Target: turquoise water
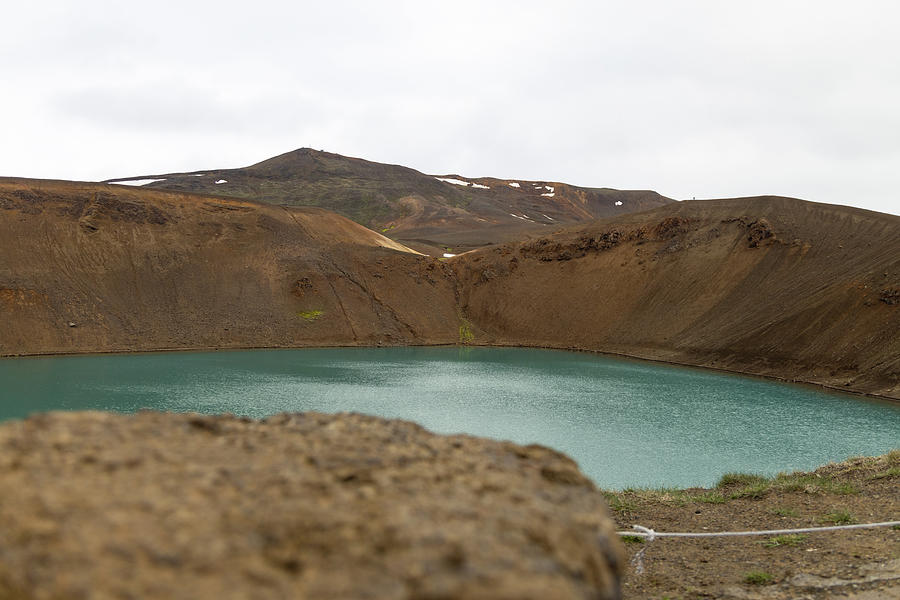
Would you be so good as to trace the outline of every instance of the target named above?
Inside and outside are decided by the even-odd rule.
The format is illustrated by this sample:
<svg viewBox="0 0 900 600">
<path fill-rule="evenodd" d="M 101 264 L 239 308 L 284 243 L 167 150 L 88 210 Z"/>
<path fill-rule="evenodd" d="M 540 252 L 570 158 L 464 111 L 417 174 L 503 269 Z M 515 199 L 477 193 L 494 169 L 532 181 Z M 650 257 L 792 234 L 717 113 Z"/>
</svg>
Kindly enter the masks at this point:
<svg viewBox="0 0 900 600">
<path fill-rule="evenodd" d="M 874 401 L 810 388 L 699 370 L 571 352 L 525 349 L 432 347 L 428 348 L 313 349 L 0 359 L 0 419 L 21 418 L 37 411 L 98 409 L 129 412 L 144 408 L 172 411 L 226 412 L 257 417 L 286 411 L 359 412 L 414 420 L 439 433 L 459 432 L 550 446 L 570 454 L 601 487 L 712 485 L 726 471 L 770 473 L 809 468 L 857 454 L 879 454 L 900 446 L 900 404 Z"/>
</svg>

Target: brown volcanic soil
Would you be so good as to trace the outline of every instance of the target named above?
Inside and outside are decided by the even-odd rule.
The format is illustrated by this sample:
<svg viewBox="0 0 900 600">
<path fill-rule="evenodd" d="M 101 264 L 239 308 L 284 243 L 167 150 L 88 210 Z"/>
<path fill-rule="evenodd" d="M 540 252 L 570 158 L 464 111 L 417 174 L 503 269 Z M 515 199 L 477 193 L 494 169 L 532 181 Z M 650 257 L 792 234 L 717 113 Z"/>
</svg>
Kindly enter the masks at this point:
<svg viewBox="0 0 900 600">
<path fill-rule="evenodd" d="M 816 383 L 900 399 L 900 216 L 776 197 L 726 200 L 687 202 L 561 231 L 548 236 L 467 254 L 451 261 L 459 274 L 463 312 L 477 327 L 475 343 L 578 348 Z"/>
<path fill-rule="evenodd" d="M 101 413 L 50 413 L 0 425 L 0 599 L 92 598 L 376 598 L 380 599 L 495 598 L 617 598 L 623 554 L 601 495 L 570 459 L 550 449 L 462 436 L 435 436 L 414 423 L 357 415 L 293 414 L 262 420 L 144 412 L 130 416 Z"/>
<path fill-rule="evenodd" d="M 782 198 L 762 198 L 680 203 L 440 261 L 412 253 L 389 239 L 322 209 L 282 207 L 199 195 L 95 184 L 2 179 L 0 191 L 0 354 L 232 347 L 454 343 L 473 334 L 472 343 L 572 347 L 796 379 L 900 399 L 900 217 Z M 145 581 L 129 566 L 136 557 L 170 575 L 182 568 L 226 594 L 251 579 L 255 590 L 326 589 L 334 567 L 292 559 L 306 550 L 279 532 L 312 532 L 290 501 L 263 515 L 247 495 L 217 520 L 200 518 L 207 498 L 254 488 L 277 494 L 285 485 L 308 499 L 307 483 L 326 479 L 331 492 L 365 497 L 370 474 L 350 451 L 302 482 L 292 481 L 294 442 L 260 458 L 267 467 L 249 471 L 243 466 L 278 428 L 308 427 L 290 417 L 260 425 L 227 417 L 44 417 L 0 427 L 0 574 L 0 597 L 27 597 L 32 585 L 68 591 L 132 580 L 165 597 L 183 593 L 165 577 Z M 473 555 L 503 563 L 473 571 L 502 579 L 512 597 L 570 595 L 607 579 L 579 544 L 524 525 L 562 517 L 553 505 L 596 496 L 565 459 L 545 450 L 515 450 L 509 445 L 467 484 L 488 504 L 501 493 L 495 528 L 484 533 L 502 540 L 502 547 L 481 546 L 480 515 L 461 527 L 476 541 L 461 554 L 440 555 L 448 545 L 402 532 L 397 563 L 378 563 L 385 545 L 362 551 L 360 582 L 373 573 L 385 573 L 383 593 L 458 580 L 422 578 L 431 568 L 461 569 Z M 625 597 L 828 597 L 845 593 L 860 599 L 897 597 L 897 532 L 814 534 L 794 545 L 765 546 L 754 540 L 658 540 L 645 547 L 643 575 L 628 575 Z M 801 485 L 735 486 L 713 491 L 609 494 L 621 526 L 637 523 L 663 531 L 810 526 L 842 510 L 861 521 L 898 519 L 896 455 L 882 461 L 829 467 Z M 364 502 L 346 509 L 363 520 L 334 522 L 326 534 L 396 542 L 397 529 L 372 531 L 393 513 L 369 513 Z M 398 460 L 380 474 L 408 468 L 431 443 L 405 426 L 374 434 L 378 446 L 395 443 Z M 225 579 L 208 579 L 204 555 L 191 554 L 198 547 L 222 553 L 238 547 L 255 570 L 228 569 Z M 82 545 L 112 539 L 94 536 L 103 529 L 128 537 L 135 524 L 147 525 L 144 545 L 110 543 L 84 554 Z M 550 503 L 548 513 L 528 513 L 509 530 L 510 503 Z M 506 467 L 523 470 L 529 483 L 508 480 L 495 491 L 492 478 Z M 750 569 L 768 571 L 776 583 L 762 587 L 741 583 Z M 190 481 L 192 511 L 182 513 L 172 499 L 186 490 L 175 477 Z M 177 449 L 181 445 L 211 462 L 194 470 Z M 464 577 L 460 595 L 495 597 Z M 421 521 L 424 531 L 447 520 L 441 508 Z M 273 460 L 284 467 L 286 481 L 264 479 Z M 132 489 L 160 494 L 158 505 L 129 496 Z M 434 482 L 437 499 L 453 492 L 444 487 L 442 465 Z M 398 522 L 418 515 L 390 502 Z M 353 467 L 339 484 L 331 485 L 347 459 Z M 399 491 L 416 498 L 422 489 L 410 482 Z M 103 515 L 71 522 L 60 515 Z M 579 530 L 553 522 L 547 531 Z M 47 543 L 59 543 L 60 552 L 42 552 Z M 364 456 L 387 460 L 371 447 Z M 59 568 L 72 577 L 49 578 Z M 135 454 L 121 452 L 134 439 Z M 104 485 L 116 493 L 95 495 Z"/>
<path fill-rule="evenodd" d="M 451 343 L 458 339 L 454 282 L 446 266 L 403 247 L 338 215 L 316 208 L 279 207 L 242 201 L 95 184 L 8 179 L 0 181 L 0 328 L 0 354 L 114 351 L 178 348 L 276 347 L 280 346 Z"/>
<path fill-rule="evenodd" d="M 776 197 L 679 203 L 441 261 L 415 253 L 338 215 L 317 208 L 285 207 L 213 197 L 99 184 L 3 179 L 0 188 L 0 355 L 199 348 L 458 343 L 521 345 L 585 349 L 810 382 L 900 399 L 900 217 Z"/>
<path fill-rule="evenodd" d="M 772 536 L 721 538 L 660 538 L 649 543 L 628 539 L 626 545 L 630 558 L 623 587 L 625 599 L 692 598 L 748 598 L 783 599 L 855 598 L 859 600 L 900 599 L 900 529 L 885 528 Z M 712 490 L 642 490 L 608 493 L 619 530 L 626 531 L 635 523 L 662 532 L 703 532 L 789 529 L 828 526 L 837 522 L 872 523 L 900 520 L 900 449 L 879 458 L 861 458 L 825 466 L 810 474 L 792 474 L 765 482 L 733 482 Z M 770 581 L 747 582 L 747 575 L 754 571 L 772 576 Z"/>
<path fill-rule="evenodd" d="M 602 188 L 583 188 L 555 182 L 467 178 L 457 175 L 445 175 L 440 177 L 469 182 L 467 186 L 440 181 L 435 177 L 406 167 L 378 163 L 305 148 L 301 148 L 244 168 L 133 177 L 108 181 L 155 178 L 164 180 L 148 184 L 150 188 L 235 197 L 282 205 L 323 207 L 348 217 L 424 253 L 439 257 L 449 247 L 456 253 L 491 244 L 522 239 L 527 232 L 538 232 L 547 228 L 657 207 L 674 201 L 651 191 L 624 191 Z"/>
</svg>

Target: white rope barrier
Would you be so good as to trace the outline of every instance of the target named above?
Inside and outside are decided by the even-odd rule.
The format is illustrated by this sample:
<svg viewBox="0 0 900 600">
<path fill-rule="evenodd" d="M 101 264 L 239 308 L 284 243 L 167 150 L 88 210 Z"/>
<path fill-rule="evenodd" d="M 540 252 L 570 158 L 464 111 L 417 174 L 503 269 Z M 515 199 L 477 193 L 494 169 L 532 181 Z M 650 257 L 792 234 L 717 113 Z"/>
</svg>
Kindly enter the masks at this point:
<svg viewBox="0 0 900 600">
<path fill-rule="evenodd" d="M 803 528 L 768 530 L 735 531 L 713 532 L 658 532 L 652 529 L 638 525 L 633 525 L 633 531 L 615 532 L 621 536 L 645 537 L 647 542 L 651 542 L 658 538 L 671 537 L 688 538 L 753 536 L 768 535 L 780 535 L 856 529 L 864 529 L 891 526 L 900 526 L 900 520 L 874 523 L 841 525 Z M 636 574 L 643 574 L 644 570 L 643 561 L 643 556 L 649 544 L 642 547 L 633 557 L 631 561 L 635 568 Z"/>
<path fill-rule="evenodd" d="M 789 529 L 767 530 L 710 532 L 660 532 L 638 525 L 633 525 L 634 531 L 615 532 L 621 536 L 631 536 L 644 537 L 651 541 L 657 538 L 668 537 L 723 537 L 790 534 L 851 529 L 860 529 L 890 526 L 900 526 L 900 521 L 889 521 L 885 522 L 829 526 Z"/>
</svg>

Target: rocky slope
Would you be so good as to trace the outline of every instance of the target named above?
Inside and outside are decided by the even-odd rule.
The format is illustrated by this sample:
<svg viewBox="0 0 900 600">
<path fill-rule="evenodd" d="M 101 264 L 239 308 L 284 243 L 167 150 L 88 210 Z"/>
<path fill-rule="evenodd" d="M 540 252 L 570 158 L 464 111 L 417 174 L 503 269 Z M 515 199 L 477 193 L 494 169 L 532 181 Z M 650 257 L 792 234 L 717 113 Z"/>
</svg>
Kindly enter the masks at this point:
<svg viewBox="0 0 900 600">
<path fill-rule="evenodd" d="M 463 312 L 477 327 L 475 341 L 487 343 L 579 348 L 812 382 L 900 398 L 900 217 L 850 208 L 775 197 L 687 202 L 611 219 L 547 236 L 468 254 L 452 262 L 459 273 Z"/>
<path fill-rule="evenodd" d="M 657 207 L 673 201 L 650 191 L 624 191 L 596 188 L 582 188 L 557 182 L 468 178 L 457 175 L 427 175 L 406 167 L 378 163 L 302 148 L 244 168 L 207 170 L 202 172 L 160 174 L 109 180 L 115 182 L 154 180 L 146 187 L 196 193 L 207 193 L 291 206 L 317 206 L 329 209 L 425 253 L 440 256 L 448 248 L 457 252 L 494 243 L 519 239 L 527 232 Z"/>
<path fill-rule="evenodd" d="M 260 420 L 146 412 L 131 416 L 96 413 L 51 413 L 0 425 L 0 598 L 261 598 L 563 598 L 618 599 L 622 552 L 602 496 L 568 458 L 552 450 L 463 436 L 436 436 L 414 424 L 357 415 L 294 414 Z"/>
<path fill-rule="evenodd" d="M 284 207 L 239 200 L 121 186 L 6 179 L 0 187 L 0 355 L 197 348 L 470 343 L 578 348 L 816 383 L 900 399 L 900 231 L 900 217 L 777 197 L 677 203 L 470 253 L 445 261 L 423 256 L 333 213 L 311 207 Z"/>
<path fill-rule="evenodd" d="M 310 207 L 282 207 L 235 200 L 105 185 L 6 179 L 0 184 L 0 354 L 115 351 L 179 348 L 267 347 L 312 345 L 402 343 L 451 343 L 459 340 L 454 281 L 446 267 L 333 213 Z"/>
</svg>

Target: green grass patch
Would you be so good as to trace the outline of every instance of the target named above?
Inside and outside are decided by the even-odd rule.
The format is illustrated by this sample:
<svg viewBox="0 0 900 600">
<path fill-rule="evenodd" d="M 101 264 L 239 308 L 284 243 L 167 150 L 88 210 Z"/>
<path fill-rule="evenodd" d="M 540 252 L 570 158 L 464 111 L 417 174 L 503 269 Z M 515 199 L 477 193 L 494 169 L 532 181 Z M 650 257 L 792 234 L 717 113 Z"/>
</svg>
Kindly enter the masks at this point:
<svg viewBox="0 0 900 600">
<path fill-rule="evenodd" d="M 769 548 L 785 546 L 796 546 L 806 541 L 808 536 L 801 534 L 790 534 L 786 535 L 777 535 L 762 542 L 764 546 Z"/>
<path fill-rule="evenodd" d="M 736 486 L 740 486 L 747 487 L 760 484 L 768 481 L 768 478 L 757 474 L 741 473 L 725 473 L 720 479 L 716 485 L 716 488 L 720 488 Z"/>
<path fill-rule="evenodd" d="M 473 332 L 471 324 L 467 319 L 461 319 L 459 327 L 459 339 L 460 343 L 464 344 L 468 344 L 475 340 L 475 336 Z"/>
<path fill-rule="evenodd" d="M 885 455 L 878 457 L 865 457 L 826 466 L 815 472 L 780 473 L 773 477 L 765 477 L 757 474 L 739 473 L 728 473 L 722 476 L 713 490 L 689 490 L 673 488 L 629 488 L 619 491 L 603 491 L 612 510 L 620 512 L 636 510 L 639 506 L 647 504 L 658 504 L 670 506 L 683 506 L 693 503 L 719 504 L 738 499 L 763 499 L 771 493 L 790 493 L 846 495 L 859 493 L 858 487 L 848 480 L 848 474 L 854 474 L 858 482 L 865 473 L 872 479 L 900 477 L 900 450 L 893 450 Z M 796 517 L 800 514 L 794 509 L 784 507 L 771 510 L 774 515 Z M 462 325 L 459 333 L 462 341 L 464 336 Z M 467 324 L 466 319 L 461 319 L 462 323 Z"/>
<path fill-rule="evenodd" d="M 766 496 L 772 486 L 771 481 L 763 481 L 739 489 L 729 494 L 729 499 L 738 499 L 742 498 L 747 499 L 760 499 Z"/>
<path fill-rule="evenodd" d="M 719 504 L 727 502 L 727 498 L 720 493 L 715 491 L 708 493 L 692 496 L 693 500 L 697 502 L 712 504 Z"/>
<path fill-rule="evenodd" d="M 740 498 L 759 499 L 765 497 L 769 492 L 774 491 L 787 493 L 798 492 L 810 494 L 829 493 L 839 495 L 856 494 L 859 490 L 850 482 L 837 480 L 830 476 L 811 473 L 780 473 L 776 477 L 768 479 L 764 478 L 746 481 L 753 481 L 737 488 L 729 493 L 729 498 L 734 499 Z M 740 483 L 740 479 L 735 482 Z"/>
<path fill-rule="evenodd" d="M 715 489 L 701 491 L 697 493 L 675 488 L 628 488 L 619 492 L 608 492 L 607 499 L 611 505 L 628 503 L 635 504 L 647 503 L 674 506 L 683 506 L 692 503 L 720 504 L 730 500 L 743 499 L 757 500 L 764 498 L 772 492 L 799 492 L 809 494 L 817 494 L 828 493 L 837 495 L 856 494 L 858 490 L 852 483 L 836 479 L 828 475 L 798 472 L 789 474 L 782 473 L 772 478 L 766 478 L 758 475 L 734 473 L 723 475 Z M 793 509 L 780 509 L 786 512 L 772 511 L 782 516 L 799 516 Z"/>
<path fill-rule="evenodd" d="M 625 535 L 620 537 L 623 542 L 627 544 L 643 544 L 645 540 L 642 536 L 632 535 Z"/>
<path fill-rule="evenodd" d="M 697 494 L 691 493 L 685 490 L 673 488 L 628 488 L 620 492 L 602 491 L 612 510 L 635 510 L 640 503 L 654 503 L 675 506 L 685 506 L 691 503 L 698 503 L 717 504 L 725 502 L 729 499 L 716 490 Z"/>
<path fill-rule="evenodd" d="M 870 476 L 869 479 L 872 480 L 900 477 L 900 467 L 893 467 L 885 471 L 880 472 Z"/>
<path fill-rule="evenodd" d="M 774 581 L 774 577 L 769 573 L 762 571 L 755 570 L 744 573 L 743 582 L 752 585 L 765 585 L 770 584 Z"/>
<path fill-rule="evenodd" d="M 301 311 L 297 313 L 297 316 L 309 322 L 315 321 L 321 317 L 325 312 L 321 310 L 310 310 L 308 311 Z"/>
<path fill-rule="evenodd" d="M 885 456 L 886 462 L 890 465 L 900 465 L 900 449 L 895 449 L 888 452 Z"/>
<path fill-rule="evenodd" d="M 793 473 L 789 474 L 781 473 L 775 477 L 773 484 L 778 490 L 785 492 L 801 492 L 813 494 L 818 493 L 831 493 L 841 495 L 858 493 L 858 489 L 850 482 L 836 480 L 830 476 L 813 473 Z"/>
<path fill-rule="evenodd" d="M 672 488 L 627 488 L 622 493 L 640 502 L 648 502 L 668 505 L 685 506 L 689 501 L 689 494 L 683 490 Z"/>
<path fill-rule="evenodd" d="M 853 524 L 857 522 L 854 516 L 846 510 L 839 510 L 834 512 L 826 514 L 821 521 L 823 523 L 838 525 Z"/>
<path fill-rule="evenodd" d="M 823 491 L 830 493 L 841 495 L 859 494 L 859 489 L 850 482 L 832 481 L 823 487 Z"/>
<path fill-rule="evenodd" d="M 602 491 L 602 493 L 606 499 L 609 509 L 615 512 L 632 512 L 636 510 L 637 506 L 635 503 L 624 498 L 622 494 L 606 491 Z"/>
</svg>

